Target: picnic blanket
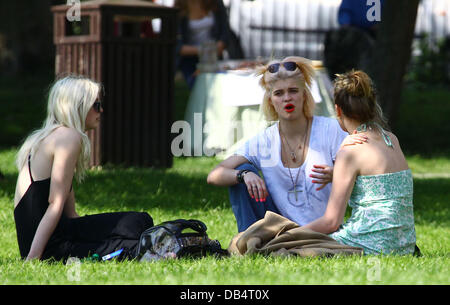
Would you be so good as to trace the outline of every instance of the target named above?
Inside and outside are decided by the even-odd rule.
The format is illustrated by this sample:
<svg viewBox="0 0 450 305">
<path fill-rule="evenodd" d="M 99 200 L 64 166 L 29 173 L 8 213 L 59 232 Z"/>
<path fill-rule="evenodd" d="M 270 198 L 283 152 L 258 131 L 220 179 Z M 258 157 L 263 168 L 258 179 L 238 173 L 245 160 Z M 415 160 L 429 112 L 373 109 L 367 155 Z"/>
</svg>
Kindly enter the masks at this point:
<svg viewBox="0 0 450 305">
<path fill-rule="evenodd" d="M 316 232 L 300 226 L 294 222 L 274 212 L 267 211 L 264 218 L 254 223 L 244 231 L 239 233 L 233 237 L 227 250 L 230 254 L 239 255 L 246 255 L 256 253 L 279 256 L 283 256 L 296 255 L 302 257 L 307 257 L 324 256 L 328 257 L 338 255 L 362 255 L 364 249 L 341 244 L 325 234 Z"/>
</svg>

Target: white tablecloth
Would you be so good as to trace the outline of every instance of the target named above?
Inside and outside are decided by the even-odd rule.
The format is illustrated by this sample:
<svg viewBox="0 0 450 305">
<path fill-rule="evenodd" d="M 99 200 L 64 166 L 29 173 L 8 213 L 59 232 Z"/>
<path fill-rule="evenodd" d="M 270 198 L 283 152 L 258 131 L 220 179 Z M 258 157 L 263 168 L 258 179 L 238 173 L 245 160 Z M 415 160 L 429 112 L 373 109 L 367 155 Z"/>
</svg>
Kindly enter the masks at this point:
<svg viewBox="0 0 450 305">
<path fill-rule="evenodd" d="M 214 154 L 223 158 L 231 154 L 247 140 L 272 123 L 265 121 L 264 116 L 260 108 L 263 98 L 263 89 L 258 85 L 259 78 L 251 74 L 232 72 L 225 73 L 203 73 L 198 76 L 189 98 L 184 119 L 191 125 L 191 134 L 192 156 L 205 155 L 210 156 Z M 334 106 L 331 98 L 332 85 L 324 69 L 317 69 L 315 80 L 311 90 L 316 103 L 315 115 L 334 117 Z"/>
</svg>

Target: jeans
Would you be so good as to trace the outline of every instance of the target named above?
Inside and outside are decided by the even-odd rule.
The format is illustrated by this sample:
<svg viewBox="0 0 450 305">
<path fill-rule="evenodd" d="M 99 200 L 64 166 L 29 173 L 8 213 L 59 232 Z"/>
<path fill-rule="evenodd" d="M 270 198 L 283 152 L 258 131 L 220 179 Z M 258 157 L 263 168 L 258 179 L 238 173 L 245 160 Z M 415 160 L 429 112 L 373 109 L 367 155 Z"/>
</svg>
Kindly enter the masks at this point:
<svg viewBox="0 0 450 305">
<path fill-rule="evenodd" d="M 195 83 L 196 77 L 194 74 L 197 68 L 197 65 L 199 61 L 198 56 L 185 56 L 180 58 L 180 61 L 178 67 L 182 73 L 187 84 L 191 91 Z"/>
<path fill-rule="evenodd" d="M 267 197 L 265 202 L 256 202 L 256 200 L 251 198 L 249 194 L 245 183 L 239 183 L 230 187 L 229 190 L 230 201 L 234 215 L 237 221 L 238 231 L 239 232 L 245 231 L 248 227 L 257 221 L 264 218 L 264 216 L 267 211 L 271 211 L 280 214 L 280 213 L 274 204 L 270 195 Z M 236 170 L 248 170 L 258 175 L 259 175 L 258 171 L 251 163 L 245 163 L 236 168 Z"/>
</svg>

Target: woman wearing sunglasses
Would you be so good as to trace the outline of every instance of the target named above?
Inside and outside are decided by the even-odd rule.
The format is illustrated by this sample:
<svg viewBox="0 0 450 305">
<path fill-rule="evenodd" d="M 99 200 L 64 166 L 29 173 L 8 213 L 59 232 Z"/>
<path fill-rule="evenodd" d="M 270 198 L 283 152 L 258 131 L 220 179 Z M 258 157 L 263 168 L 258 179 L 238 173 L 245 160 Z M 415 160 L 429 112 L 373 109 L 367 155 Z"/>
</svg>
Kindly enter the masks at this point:
<svg viewBox="0 0 450 305">
<path fill-rule="evenodd" d="M 18 153 L 16 162 L 19 172 L 16 188 L 14 213 L 20 256 L 25 259 L 47 259 L 52 258 L 58 260 L 74 257 L 82 258 L 94 254 L 102 256 L 124 248 L 123 257 L 132 258 L 141 233 L 153 224 L 152 218 L 147 213 L 125 212 L 99 214 L 80 217 L 76 212 L 74 191 L 72 187 L 73 176 L 81 183 L 88 167 L 90 155 L 90 142 L 85 131 L 98 127 L 103 109 L 98 99 L 101 91 L 101 85 L 87 78 L 75 76 L 69 76 L 55 82 L 50 90 L 48 99 L 47 116 L 42 128 L 32 133 L 25 141 Z"/>
<path fill-rule="evenodd" d="M 280 214 L 301 225 L 306 224 L 322 216 L 325 211 L 330 193 L 333 169 L 333 163 L 336 153 L 347 134 L 343 132 L 336 119 L 314 116 L 314 101 L 309 88 L 313 79 L 314 71 L 309 60 L 299 57 L 288 57 L 280 61 L 274 61 L 260 68 L 257 74 L 262 76 L 260 82 L 265 91 L 262 108 L 267 120 L 275 123 L 251 139 L 237 150 L 235 154 L 222 162 L 208 175 L 208 183 L 221 186 L 230 186 L 230 200 L 237 222 L 239 233 L 255 222 L 264 217 L 265 212 L 269 210 Z M 347 139 L 346 144 L 360 143 L 365 137 L 356 137 Z"/>
</svg>

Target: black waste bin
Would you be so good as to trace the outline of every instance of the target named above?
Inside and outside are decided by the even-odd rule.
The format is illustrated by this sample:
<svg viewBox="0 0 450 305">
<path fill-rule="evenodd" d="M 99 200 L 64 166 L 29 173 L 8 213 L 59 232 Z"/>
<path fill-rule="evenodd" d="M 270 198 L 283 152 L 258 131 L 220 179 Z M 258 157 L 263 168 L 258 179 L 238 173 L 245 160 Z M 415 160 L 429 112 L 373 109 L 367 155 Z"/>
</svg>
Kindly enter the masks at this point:
<svg viewBox="0 0 450 305">
<path fill-rule="evenodd" d="M 175 52 L 177 29 L 177 9 L 142 1 L 97 1 L 80 2 L 79 11 L 73 11 L 78 8 L 65 5 L 52 6 L 54 17 L 54 42 L 56 46 L 56 57 L 55 70 L 57 76 L 73 73 L 87 76 L 103 84 L 105 89 L 103 101 L 104 110 L 99 128 L 88 133 L 92 144 L 91 166 L 109 163 L 130 166 L 140 166 L 171 167 L 173 157 L 170 150 L 170 130 L 174 106 L 174 90 Z M 81 18 L 76 18 L 78 12 Z"/>
</svg>

